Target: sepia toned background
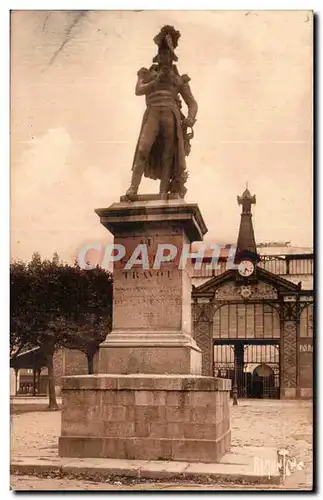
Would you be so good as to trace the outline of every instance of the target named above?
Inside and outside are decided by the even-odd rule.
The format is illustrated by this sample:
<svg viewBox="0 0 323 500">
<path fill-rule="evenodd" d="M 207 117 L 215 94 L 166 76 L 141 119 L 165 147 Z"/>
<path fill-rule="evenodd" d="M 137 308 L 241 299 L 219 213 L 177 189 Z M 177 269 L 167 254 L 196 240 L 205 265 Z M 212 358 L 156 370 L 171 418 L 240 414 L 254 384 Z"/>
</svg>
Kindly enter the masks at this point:
<svg viewBox="0 0 323 500">
<path fill-rule="evenodd" d="M 313 233 L 312 97 L 313 89 L 313 21 L 311 12 L 297 11 L 71 11 L 13 11 L 11 17 L 11 257 L 29 260 L 34 250 L 49 258 L 55 250 L 65 260 L 71 262 L 82 245 L 97 241 L 108 242 L 110 237 L 100 224 L 94 208 L 105 207 L 118 200 L 128 187 L 133 156 L 145 105 L 144 98 L 134 96 L 137 69 L 149 66 L 157 50 L 152 40 L 163 24 L 173 24 L 182 34 L 177 51 L 179 71 L 192 77 L 191 86 L 199 108 L 191 154 L 186 161 L 190 175 L 187 200 L 198 203 L 209 230 L 206 240 L 218 243 L 235 243 L 240 218 L 236 198 L 244 189 L 248 180 L 250 192 L 258 197 L 254 212 L 254 225 L 258 241 L 291 241 L 294 246 L 312 246 Z M 140 192 L 158 192 L 158 183 L 144 179 Z"/>
</svg>

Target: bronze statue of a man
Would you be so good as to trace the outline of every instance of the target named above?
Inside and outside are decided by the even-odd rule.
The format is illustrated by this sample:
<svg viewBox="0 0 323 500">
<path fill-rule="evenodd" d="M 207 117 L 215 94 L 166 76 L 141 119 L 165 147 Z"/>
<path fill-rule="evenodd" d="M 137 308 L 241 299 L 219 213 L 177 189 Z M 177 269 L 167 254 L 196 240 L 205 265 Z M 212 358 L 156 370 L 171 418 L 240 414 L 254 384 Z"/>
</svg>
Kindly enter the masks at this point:
<svg viewBox="0 0 323 500">
<path fill-rule="evenodd" d="M 188 175 L 186 168 L 185 156 L 190 152 L 190 140 L 193 136 L 193 130 L 188 134 L 187 129 L 192 128 L 195 123 L 198 108 L 189 85 L 190 78 L 186 75 L 180 75 L 174 62 L 179 60 L 173 51 L 177 46 L 180 33 L 171 26 L 164 26 L 154 40 L 158 47 L 158 54 L 153 60 L 153 65 L 148 69 L 143 67 L 139 70 L 135 93 L 139 96 L 145 95 L 147 108 L 144 114 L 141 130 L 135 153 L 132 170 L 133 170 L 131 184 L 126 194 L 129 199 L 137 194 L 142 175 L 152 179 L 160 179 L 160 194 L 176 193 L 183 197 L 187 191 L 185 185 Z M 181 96 L 188 107 L 188 116 L 185 118 L 181 111 Z"/>
</svg>

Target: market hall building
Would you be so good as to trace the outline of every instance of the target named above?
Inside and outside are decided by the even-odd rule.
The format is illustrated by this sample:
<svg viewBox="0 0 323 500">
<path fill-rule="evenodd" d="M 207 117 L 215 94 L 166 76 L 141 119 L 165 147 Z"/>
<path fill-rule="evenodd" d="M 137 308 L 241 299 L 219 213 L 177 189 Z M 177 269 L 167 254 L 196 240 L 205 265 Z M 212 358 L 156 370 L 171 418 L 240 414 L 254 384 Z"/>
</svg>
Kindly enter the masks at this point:
<svg viewBox="0 0 323 500">
<path fill-rule="evenodd" d="M 195 340 L 202 351 L 202 374 L 206 376 L 215 376 L 232 379 L 233 392 L 239 398 L 311 398 L 313 393 L 313 249 L 295 249 L 286 244 L 281 249 L 277 245 L 256 245 L 252 219 L 252 206 L 256 201 L 247 188 L 237 202 L 242 208 L 235 258 L 236 268 L 229 269 L 227 264 L 228 256 L 225 250 L 220 258 L 219 269 L 210 269 L 211 255 L 204 258 L 201 269 L 194 271 L 192 279 L 192 323 Z"/>
</svg>

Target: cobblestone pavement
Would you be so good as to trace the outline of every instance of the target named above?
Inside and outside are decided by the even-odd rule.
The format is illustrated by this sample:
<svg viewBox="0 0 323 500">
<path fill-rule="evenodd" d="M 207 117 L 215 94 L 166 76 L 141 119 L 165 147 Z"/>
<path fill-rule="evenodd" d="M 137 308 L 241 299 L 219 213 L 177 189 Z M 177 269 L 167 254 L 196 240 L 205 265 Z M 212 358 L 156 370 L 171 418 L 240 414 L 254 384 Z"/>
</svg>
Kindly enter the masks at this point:
<svg viewBox="0 0 323 500">
<path fill-rule="evenodd" d="M 250 400 L 240 400 L 238 406 L 232 407 L 232 446 L 264 446 L 288 449 L 299 469 L 286 476 L 283 488 L 292 489 L 312 489 L 312 403 L 308 401 Z M 11 451 L 13 456 L 57 456 L 57 441 L 60 430 L 60 412 L 32 412 L 12 415 L 11 432 Z M 139 484 L 131 486 L 100 483 L 94 483 L 90 481 L 78 481 L 70 479 L 39 478 L 20 476 L 13 476 L 11 480 L 11 487 L 16 490 L 37 489 L 47 490 L 54 489 L 74 490 L 77 484 L 78 489 L 169 489 L 215 489 L 213 485 L 199 485 L 195 486 L 183 485 Z M 227 485 L 223 489 L 233 489 Z M 235 484 L 234 489 L 242 489 Z"/>
</svg>

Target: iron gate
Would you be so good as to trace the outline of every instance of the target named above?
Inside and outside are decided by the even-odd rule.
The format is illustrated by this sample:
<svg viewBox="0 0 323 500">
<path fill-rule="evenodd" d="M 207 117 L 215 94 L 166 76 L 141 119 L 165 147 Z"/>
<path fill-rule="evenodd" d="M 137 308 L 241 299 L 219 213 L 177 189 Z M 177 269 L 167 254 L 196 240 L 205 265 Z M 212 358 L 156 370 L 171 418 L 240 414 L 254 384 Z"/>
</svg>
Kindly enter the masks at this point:
<svg viewBox="0 0 323 500">
<path fill-rule="evenodd" d="M 238 397 L 253 398 L 279 398 L 280 390 L 280 374 L 279 351 L 279 344 L 270 343 L 270 344 L 245 343 L 240 341 L 232 342 L 228 343 L 218 343 L 214 344 L 214 376 L 222 378 L 231 378 L 233 388 L 236 382 L 238 393 Z M 243 357 L 240 364 L 237 360 L 237 352 L 240 348 Z M 235 360 L 235 351 L 236 353 L 236 363 Z"/>
</svg>

